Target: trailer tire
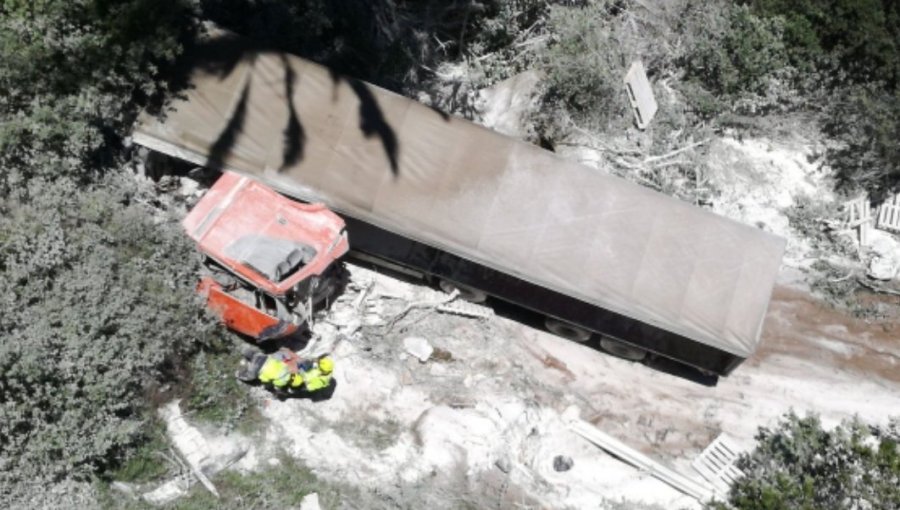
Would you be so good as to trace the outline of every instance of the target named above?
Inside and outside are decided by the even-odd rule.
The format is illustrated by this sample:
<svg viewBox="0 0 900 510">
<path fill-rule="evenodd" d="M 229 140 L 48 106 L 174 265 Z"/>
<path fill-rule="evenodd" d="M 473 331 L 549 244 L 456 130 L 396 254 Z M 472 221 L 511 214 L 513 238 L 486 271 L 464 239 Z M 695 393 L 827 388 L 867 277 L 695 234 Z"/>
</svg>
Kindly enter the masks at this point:
<svg viewBox="0 0 900 510">
<path fill-rule="evenodd" d="M 647 355 L 647 351 L 641 348 L 633 346 L 619 340 L 605 336 L 600 339 L 600 345 L 603 350 L 615 356 L 631 361 L 641 361 L 645 359 Z"/>
<path fill-rule="evenodd" d="M 486 293 L 480 290 L 460 284 L 448 280 L 442 279 L 439 282 L 439 286 L 441 290 L 449 294 L 453 293 L 455 290 L 459 292 L 459 298 L 472 303 L 483 303 L 488 297 Z"/>
<path fill-rule="evenodd" d="M 570 323 L 553 318 L 547 317 L 545 320 L 545 326 L 548 331 L 566 339 L 581 343 L 587 342 L 592 337 L 592 332 L 586 329 L 574 325 Z"/>
</svg>

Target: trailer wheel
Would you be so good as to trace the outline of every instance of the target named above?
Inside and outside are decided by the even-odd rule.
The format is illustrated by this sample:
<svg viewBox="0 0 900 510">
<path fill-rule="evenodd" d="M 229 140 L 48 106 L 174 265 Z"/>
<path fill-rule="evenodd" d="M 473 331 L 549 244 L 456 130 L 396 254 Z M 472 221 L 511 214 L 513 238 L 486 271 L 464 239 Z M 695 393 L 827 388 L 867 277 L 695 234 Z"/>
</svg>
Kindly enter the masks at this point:
<svg viewBox="0 0 900 510">
<path fill-rule="evenodd" d="M 647 351 L 643 349 L 609 337 L 605 336 L 600 341 L 601 348 L 612 355 L 631 361 L 642 361 L 647 355 Z"/>
<path fill-rule="evenodd" d="M 439 286 L 441 290 L 449 294 L 453 293 L 454 290 L 458 290 L 460 298 L 471 303 L 483 303 L 487 298 L 487 294 L 483 291 L 447 280 L 441 279 L 439 282 Z"/>
<path fill-rule="evenodd" d="M 581 343 L 587 342 L 592 337 L 592 332 L 583 328 L 579 327 L 567 322 L 548 317 L 545 320 L 545 326 L 547 330 L 566 339 Z"/>
</svg>

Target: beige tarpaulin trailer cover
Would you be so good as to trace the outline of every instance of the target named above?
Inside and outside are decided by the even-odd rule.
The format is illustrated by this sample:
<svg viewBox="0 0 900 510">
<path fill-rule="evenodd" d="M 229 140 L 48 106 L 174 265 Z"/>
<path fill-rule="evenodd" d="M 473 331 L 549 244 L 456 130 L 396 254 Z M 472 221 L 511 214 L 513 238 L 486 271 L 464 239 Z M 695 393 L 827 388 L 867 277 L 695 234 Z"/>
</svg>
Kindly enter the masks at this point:
<svg viewBox="0 0 900 510">
<path fill-rule="evenodd" d="M 465 120 L 443 114 L 397 94 L 333 73 L 324 67 L 290 54 L 255 50 L 236 37 L 219 35 L 210 39 L 194 58 L 189 85 L 162 118 L 144 113 L 134 133 L 135 143 L 200 164 L 236 171 L 257 178 L 287 194 L 303 200 L 324 202 L 336 211 L 541 286 L 745 358 L 755 351 L 784 247 L 782 239 L 626 181 L 561 158 L 536 146 L 508 138 Z"/>
</svg>

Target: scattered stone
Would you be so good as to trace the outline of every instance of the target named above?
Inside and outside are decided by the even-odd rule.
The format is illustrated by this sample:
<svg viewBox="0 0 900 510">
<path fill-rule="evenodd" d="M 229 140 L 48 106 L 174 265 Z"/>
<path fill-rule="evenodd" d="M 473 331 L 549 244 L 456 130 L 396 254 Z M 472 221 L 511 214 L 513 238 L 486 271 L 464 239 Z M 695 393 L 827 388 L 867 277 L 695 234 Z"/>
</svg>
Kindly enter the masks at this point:
<svg viewBox="0 0 900 510">
<path fill-rule="evenodd" d="M 119 481 L 115 481 L 109 486 L 113 489 L 117 491 L 134 499 L 137 499 L 136 488 L 134 484 Z"/>
<path fill-rule="evenodd" d="M 553 463 L 554 470 L 558 472 L 564 472 L 569 470 L 574 466 L 574 461 L 570 457 L 566 456 L 559 455 L 554 458 Z"/>
<path fill-rule="evenodd" d="M 503 457 L 495 460 L 495 466 L 501 471 L 508 474 L 511 470 L 511 463 L 508 457 Z"/>
<path fill-rule="evenodd" d="M 403 341 L 406 351 L 413 356 L 419 359 L 420 362 L 424 363 L 429 359 L 434 351 L 434 349 L 426 339 L 419 337 L 406 337 Z"/>
<path fill-rule="evenodd" d="M 446 366 L 439 364 L 430 364 L 430 373 L 431 375 L 440 377 L 448 375 L 448 370 Z"/>
<path fill-rule="evenodd" d="M 191 484 L 189 479 L 178 477 L 163 484 L 154 490 L 143 494 L 142 498 L 149 503 L 158 506 L 163 506 L 186 494 L 189 489 Z"/>
<path fill-rule="evenodd" d="M 478 92 L 477 101 L 483 124 L 491 129 L 515 138 L 526 138 L 529 134 L 524 127 L 530 124 L 525 120 L 536 110 L 541 76 L 539 72 L 531 70 L 513 76 Z"/>
<path fill-rule="evenodd" d="M 300 510 L 321 510 L 317 493 L 312 493 L 303 497 L 300 504 Z"/>
<path fill-rule="evenodd" d="M 179 177 L 179 187 L 178 191 L 181 195 L 186 196 L 198 196 L 202 194 L 199 183 L 195 180 L 187 177 Z"/>
<path fill-rule="evenodd" d="M 870 262 L 867 273 L 870 278 L 886 281 L 895 278 L 900 270 L 900 244 L 895 237 L 889 234 L 877 231 L 870 236 L 870 248 L 873 254 L 873 257 Z"/>
</svg>

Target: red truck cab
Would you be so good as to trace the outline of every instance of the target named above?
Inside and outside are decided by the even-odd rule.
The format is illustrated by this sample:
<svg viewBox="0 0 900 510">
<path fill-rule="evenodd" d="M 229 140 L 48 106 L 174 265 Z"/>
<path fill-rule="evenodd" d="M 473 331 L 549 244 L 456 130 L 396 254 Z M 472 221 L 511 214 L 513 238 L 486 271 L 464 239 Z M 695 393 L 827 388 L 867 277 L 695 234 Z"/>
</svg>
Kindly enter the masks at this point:
<svg viewBox="0 0 900 510">
<path fill-rule="evenodd" d="M 287 198 L 254 180 L 232 172 L 225 172 L 205 194 L 183 221 L 183 226 L 205 257 L 210 274 L 203 276 L 198 288 L 207 298 L 208 306 L 221 317 L 229 328 L 261 341 L 286 336 L 296 331 L 308 318 L 313 306 L 334 293 L 340 270 L 337 260 L 350 250 L 344 221 L 322 204 L 304 204 Z"/>
</svg>

